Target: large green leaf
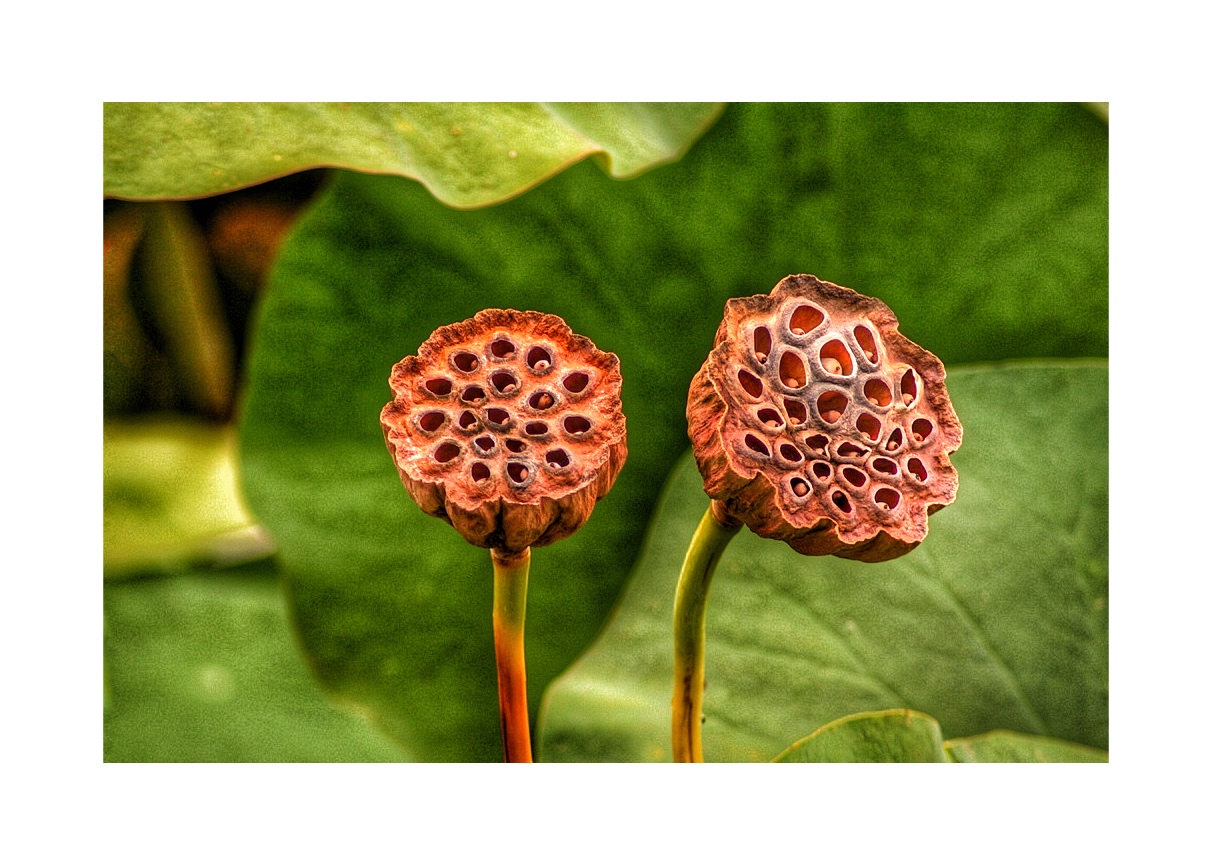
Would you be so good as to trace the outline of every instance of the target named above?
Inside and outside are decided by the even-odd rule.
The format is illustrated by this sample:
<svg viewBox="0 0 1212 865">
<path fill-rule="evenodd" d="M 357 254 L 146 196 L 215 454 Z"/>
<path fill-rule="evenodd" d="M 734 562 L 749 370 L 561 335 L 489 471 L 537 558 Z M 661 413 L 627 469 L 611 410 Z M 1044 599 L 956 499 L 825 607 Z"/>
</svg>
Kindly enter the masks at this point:
<svg viewBox="0 0 1212 865">
<path fill-rule="evenodd" d="M 284 246 L 265 301 L 253 346 L 242 428 L 242 449 L 250 505 L 279 543 L 296 623 L 316 672 L 331 690 L 359 703 L 425 759 L 493 759 L 500 755 L 491 638 L 491 570 L 485 551 L 468 548 L 451 528 L 422 515 L 401 489 L 377 426 L 391 366 L 438 327 L 492 306 L 547 310 L 621 359 L 631 452 L 618 484 L 580 533 L 533 556 L 527 638 L 532 710 L 544 686 L 584 649 L 601 627 L 631 566 L 662 483 L 686 445 L 684 409 L 688 382 L 707 353 L 727 297 L 768 291 L 787 273 L 809 272 L 883 298 L 900 314 L 904 333 L 952 362 L 1032 355 L 1103 355 L 1107 347 L 1106 126 L 1078 105 L 914 106 L 734 105 L 682 160 L 619 185 L 591 166 L 577 165 L 524 196 L 487 210 L 459 211 L 441 206 L 415 184 L 395 178 L 340 173 Z"/>
<path fill-rule="evenodd" d="M 801 734 L 849 713 L 905 708 L 931 714 L 949 736 L 967 736 L 997 729 L 1054 737 L 1105 749 L 1108 735 L 1108 382 L 1105 362 L 1059 361 L 954 368 L 947 381 L 966 439 L 953 458 L 961 479 L 957 502 L 931 517 L 931 532 L 919 549 L 881 565 L 799 556 L 784 544 L 741 532 L 726 549 L 713 581 L 707 612 L 704 756 L 707 761 L 770 760 Z M 673 475 L 622 604 L 602 638 L 547 692 L 538 755 L 547 761 L 668 759 L 672 686 L 672 598 L 685 547 L 707 503 L 693 460 L 685 459 Z"/>
<path fill-rule="evenodd" d="M 226 572 L 197 572 L 171 577 L 106 585 L 104 598 L 106 694 L 104 728 L 104 759 L 111 762 L 352 761 L 399 761 L 406 756 L 362 719 L 330 704 L 294 650 L 275 570 L 265 562 Z"/>
<path fill-rule="evenodd" d="M 376 174 L 395 174 L 419 180 L 439 201 L 458 207 L 476 207 L 508 199 L 591 154 L 598 154 L 614 177 L 629 177 L 680 156 L 720 112 L 719 103 L 106 103 L 104 110 L 105 194 L 130 199 L 199 197 L 224 192 L 311 167 L 338 166 Z"/>
</svg>

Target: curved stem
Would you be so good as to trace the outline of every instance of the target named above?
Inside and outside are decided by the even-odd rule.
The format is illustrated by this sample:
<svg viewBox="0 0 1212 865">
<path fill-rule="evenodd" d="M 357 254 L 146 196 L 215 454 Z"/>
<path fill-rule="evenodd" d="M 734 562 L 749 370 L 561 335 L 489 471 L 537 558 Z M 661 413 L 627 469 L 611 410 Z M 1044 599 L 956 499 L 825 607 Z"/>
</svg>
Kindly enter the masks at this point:
<svg viewBox="0 0 1212 865">
<path fill-rule="evenodd" d="M 672 705 L 673 758 L 675 762 L 703 762 L 701 732 L 705 642 L 705 613 L 708 590 L 716 567 L 728 543 L 739 529 L 740 525 L 724 525 L 710 507 L 700 521 L 687 552 L 676 590 L 674 614 L 674 695 Z"/>
<path fill-rule="evenodd" d="M 506 762 L 533 762 L 532 757 L 527 702 L 524 645 L 524 627 L 530 551 L 528 547 L 519 554 L 493 549 L 494 585 L 493 624 L 502 737 Z"/>
</svg>

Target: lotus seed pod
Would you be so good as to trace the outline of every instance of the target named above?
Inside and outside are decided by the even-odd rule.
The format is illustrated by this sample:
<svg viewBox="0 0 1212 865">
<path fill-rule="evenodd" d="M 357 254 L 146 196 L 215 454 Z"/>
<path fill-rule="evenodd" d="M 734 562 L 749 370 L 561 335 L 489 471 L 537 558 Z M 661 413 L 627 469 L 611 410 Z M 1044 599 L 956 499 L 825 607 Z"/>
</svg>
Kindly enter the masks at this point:
<svg viewBox="0 0 1212 865">
<path fill-rule="evenodd" d="M 589 339 L 573 333 L 560 317 L 544 313 L 488 309 L 463 322 L 438 328 L 413 356 L 406 357 L 394 366 L 389 381 L 395 398 L 380 413 L 385 440 L 406 490 L 425 512 L 449 522 L 471 544 L 511 553 L 549 544 L 576 531 L 589 517 L 597 501 L 609 491 L 626 458 L 626 430 L 620 402 L 621 379 L 617 355 L 599 351 Z"/>
<path fill-rule="evenodd" d="M 804 555 L 833 555 L 870 562 L 885 561 L 907 553 L 926 537 L 929 514 L 954 501 L 959 479 L 949 457 L 961 444 L 962 430 L 944 385 L 945 370 L 937 357 L 898 333 L 898 319 L 883 302 L 804 274 L 785 277 L 770 294 L 729 300 L 711 352 L 692 382 L 686 411 L 694 454 L 716 517 L 727 526 L 743 523 L 760 536 L 780 539 Z"/>
</svg>

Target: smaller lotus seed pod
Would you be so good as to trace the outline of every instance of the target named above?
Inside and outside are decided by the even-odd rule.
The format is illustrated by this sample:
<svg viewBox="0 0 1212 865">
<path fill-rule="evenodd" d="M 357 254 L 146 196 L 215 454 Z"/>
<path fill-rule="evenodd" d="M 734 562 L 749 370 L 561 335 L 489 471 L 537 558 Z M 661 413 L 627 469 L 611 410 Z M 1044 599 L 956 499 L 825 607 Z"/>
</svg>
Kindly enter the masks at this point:
<svg viewBox="0 0 1212 865">
<path fill-rule="evenodd" d="M 385 440 L 406 490 L 426 513 L 444 519 L 472 544 L 509 553 L 549 544 L 576 531 L 610 489 L 626 458 L 626 426 L 620 400 L 621 380 L 617 355 L 600 351 L 588 338 L 574 334 L 560 317 L 538 312 L 488 309 L 463 322 L 438 328 L 413 355 L 394 365 L 389 381 L 395 398 L 380 413 Z"/>
<path fill-rule="evenodd" d="M 692 382 L 686 411 L 694 454 L 716 517 L 726 525 L 746 524 L 756 534 L 785 541 L 801 554 L 837 556 L 871 562 L 893 559 L 913 549 L 928 533 L 928 515 L 954 501 L 959 479 L 949 457 L 961 444 L 962 430 L 944 385 L 945 371 L 938 358 L 898 333 L 898 319 L 883 302 L 804 274 L 785 277 L 770 294 L 729 300 L 711 352 Z"/>
</svg>

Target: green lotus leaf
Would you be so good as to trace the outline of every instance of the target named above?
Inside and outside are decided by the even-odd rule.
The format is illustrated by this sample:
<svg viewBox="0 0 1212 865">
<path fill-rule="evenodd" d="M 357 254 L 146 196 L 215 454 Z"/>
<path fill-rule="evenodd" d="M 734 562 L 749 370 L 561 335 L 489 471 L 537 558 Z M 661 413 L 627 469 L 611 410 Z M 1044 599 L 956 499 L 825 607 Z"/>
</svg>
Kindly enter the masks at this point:
<svg viewBox="0 0 1212 865">
<path fill-rule="evenodd" d="M 999 728 L 1106 749 L 1108 732 L 1108 381 L 1105 361 L 1037 361 L 952 368 L 947 383 L 966 436 L 953 458 L 961 479 L 957 502 L 930 517 L 930 533 L 921 546 L 899 559 L 874 565 L 828 557 L 801 557 L 784 544 L 743 531 L 732 540 L 719 563 L 708 601 L 703 744 L 705 761 L 770 760 L 801 732 L 853 713 L 907 708 L 933 716 L 950 736 L 964 737 Z M 669 759 L 673 591 L 687 544 L 708 503 L 693 461 L 687 455 L 671 478 L 620 606 L 596 644 L 545 694 L 537 753 L 546 761 L 629 761 Z"/>
<path fill-rule="evenodd" d="M 407 756 L 362 718 L 331 704 L 294 648 L 275 568 L 266 561 L 220 572 L 198 570 L 169 577 L 106 584 L 104 597 L 106 694 L 104 724 L 104 759 L 109 762 L 229 762 L 400 761 Z"/>
<path fill-rule="evenodd" d="M 626 178 L 679 157 L 720 113 L 719 103 L 106 103 L 104 107 L 104 172 L 106 196 L 132 199 L 201 197 L 229 191 L 308 168 L 331 165 L 376 174 L 394 174 L 419 180 L 440 202 L 456 207 L 480 207 L 513 197 L 591 154 L 599 157 L 613 177 Z"/>
</svg>

